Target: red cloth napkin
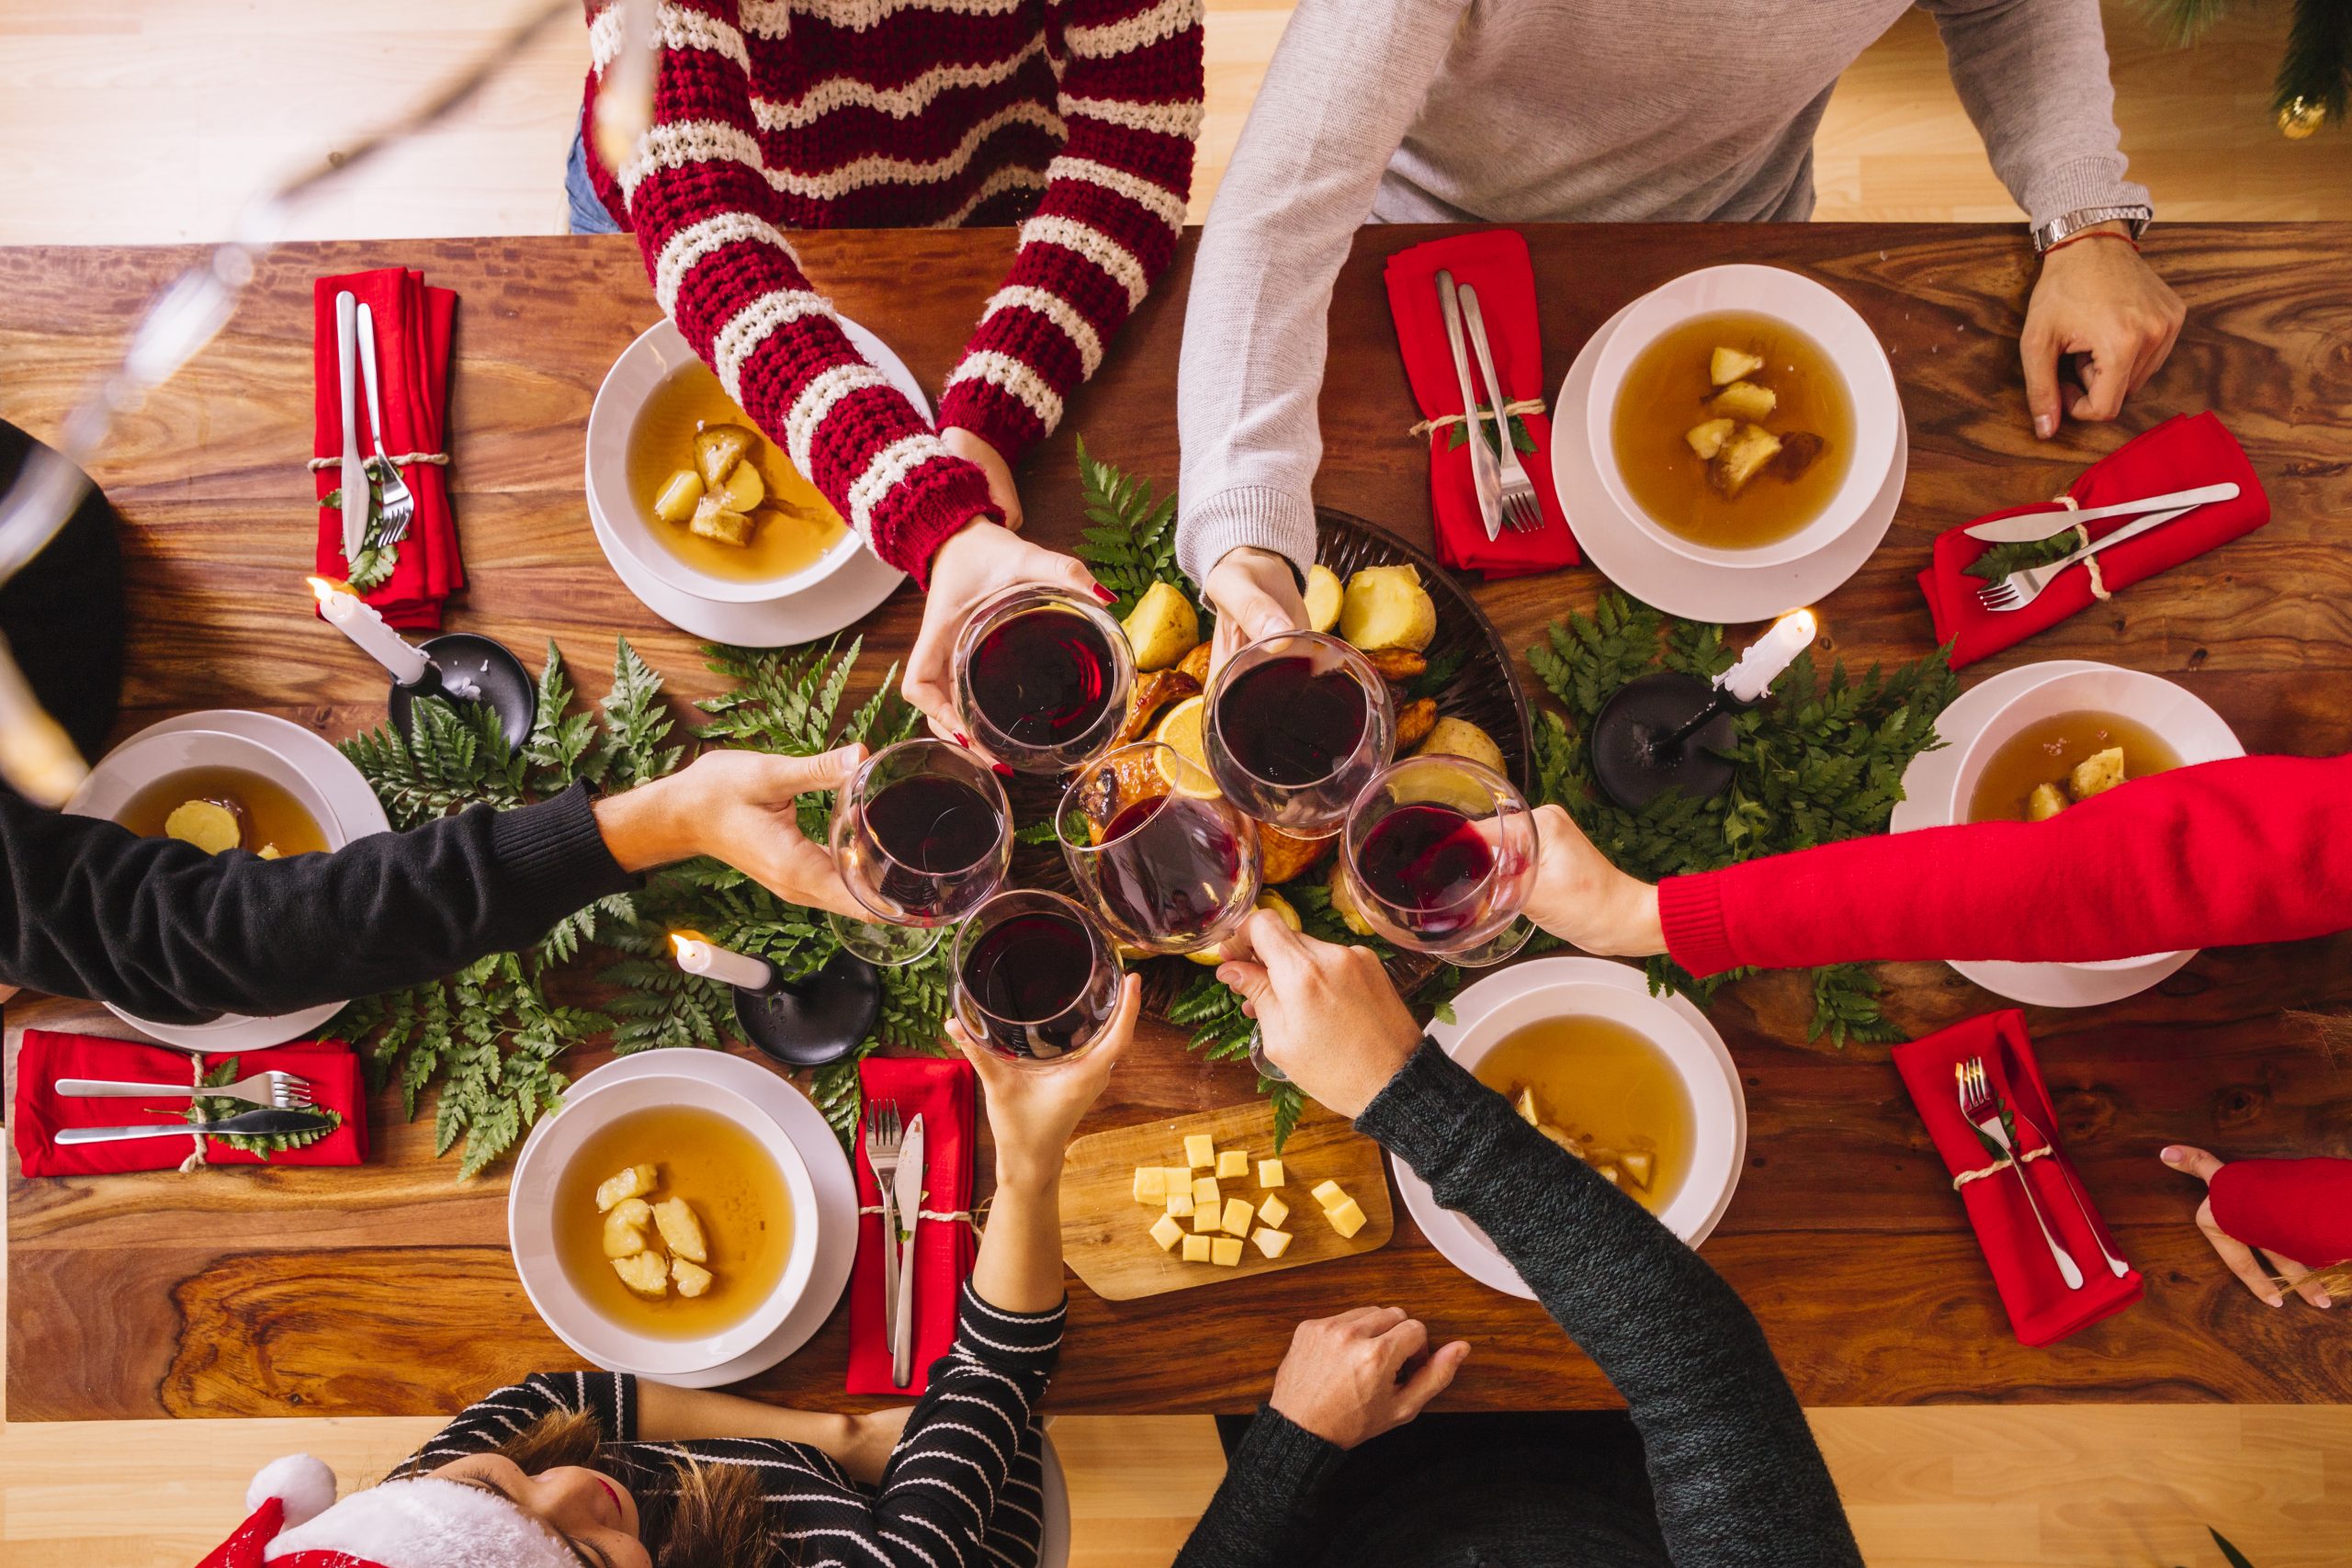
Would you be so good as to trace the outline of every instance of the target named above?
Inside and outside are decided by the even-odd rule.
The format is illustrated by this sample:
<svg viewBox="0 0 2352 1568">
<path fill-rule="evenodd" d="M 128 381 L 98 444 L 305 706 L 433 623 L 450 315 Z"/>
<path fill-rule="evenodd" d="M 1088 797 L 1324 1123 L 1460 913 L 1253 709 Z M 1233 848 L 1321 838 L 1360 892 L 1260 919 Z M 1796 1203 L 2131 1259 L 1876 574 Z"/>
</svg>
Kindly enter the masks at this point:
<svg viewBox="0 0 2352 1568">
<path fill-rule="evenodd" d="M 2210 1199 L 2215 1223 L 2231 1236 L 2314 1269 L 2352 1259 L 2352 1159 L 2313 1157 L 2296 1159 L 2250 1159 L 2228 1161 L 2211 1182 Z"/>
<path fill-rule="evenodd" d="M 1505 228 L 1430 242 L 1396 253 L 1385 263 L 1385 284 L 1410 388 L 1425 419 L 1464 412 L 1435 281 L 1441 268 L 1476 291 L 1505 398 L 1512 401 L 1546 397 L 1538 314 L 1530 252 L 1521 233 Z M 1460 425 L 1430 431 L 1430 468 L 1436 555 L 1445 566 L 1498 579 L 1555 570 L 1577 563 L 1580 558 L 1553 484 L 1549 416 L 1541 412 L 1521 416 L 1534 450 L 1519 453 L 1544 511 L 1544 526 L 1531 533 L 1503 532 L 1490 543 L 1475 498 L 1468 441 L 1449 445 Z M 1470 361 L 1474 395 L 1482 404 L 1487 395 L 1474 350 Z"/>
<path fill-rule="evenodd" d="M 2067 490 L 2082 510 L 2231 480 L 2241 486 L 2236 500 L 2205 505 L 2096 558 L 2104 584 L 2111 594 L 2257 528 L 2270 519 L 2269 501 L 2244 451 L 2213 413 L 2169 418 L 2088 468 Z M 2004 613 L 1986 611 L 1974 597 L 1986 582 L 1962 570 L 1992 547 L 1955 528 L 1937 538 L 1931 567 L 1918 575 L 1939 644 L 1956 642 L 1951 661 L 1954 669 L 1988 657 L 2095 604 L 2087 564 L 2071 569 L 2025 609 Z M 1970 524 L 2039 513 L 2060 514 L 2068 509 L 2054 502 L 1994 512 Z M 2126 515 L 2085 525 L 2093 540 L 2136 520 Z"/>
<path fill-rule="evenodd" d="M 420 271 L 389 268 L 317 279 L 314 288 L 315 457 L 340 457 L 344 444 L 335 315 L 335 296 L 347 289 L 373 311 L 385 450 L 390 456 L 446 452 L 450 355 L 457 296 L 449 289 L 425 287 Z M 400 469 L 416 500 L 416 512 L 390 578 L 362 595 L 396 628 L 439 630 L 443 601 L 465 584 L 449 495 L 447 466 L 417 462 Z M 342 549 L 342 512 L 323 502 L 344 481 L 338 466 L 316 470 L 316 492 L 321 502 L 315 558 L 318 575 L 345 581 L 350 570 Z M 354 409 L 360 424 L 361 451 L 372 457 L 364 380 L 356 380 Z"/>
<path fill-rule="evenodd" d="M 2122 1257 L 2102 1222 L 2095 1231 L 2075 1199 L 2090 1200 L 2054 1154 L 1970 1181 L 1959 1189 L 1961 1201 L 1992 1271 L 1998 1292 L 2020 1342 L 2035 1348 L 2054 1343 L 2136 1303 L 2145 1291 L 2136 1269 L 2119 1279 L 2111 1274 L 2100 1253 L 2100 1241 Z M 1952 1176 L 1984 1168 L 1995 1161 L 1960 1111 L 1953 1067 L 1964 1058 L 1980 1057 L 1996 1094 L 2038 1126 L 2054 1132 L 2055 1121 L 2020 1010 L 2006 1010 L 1962 1021 L 1924 1039 L 1893 1048 L 1893 1058 L 1937 1149 Z M 2084 1288 L 2069 1290 L 2044 1244 L 2017 1176 L 2018 1169 L 2031 1181 L 2054 1234 L 2083 1270 Z M 2030 1081 L 2014 1086 L 2007 1080 L 2000 1044 L 2011 1046 Z M 2021 1154 L 2042 1145 L 2020 1119 L 2016 1134 Z"/>
<path fill-rule="evenodd" d="M 862 1121 L 853 1158 L 861 1210 L 858 1250 L 851 1282 L 850 1343 L 846 1388 L 850 1393 L 918 1397 L 927 1387 L 929 1367 L 954 1344 L 961 1287 L 972 1270 L 978 1249 L 977 1230 L 962 1220 L 923 1220 L 914 1223 L 905 1265 L 915 1269 L 915 1326 L 910 1383 L 903 1390 L 893 1385 L 891 1350 L 884 1330 L 881 1195 L 865 1153 L 865 1128 Z M 967 1213 L 972 1210 L 977 1133 L 975 1072 L 963 1059 L 870 1057 L 859 1066 L 865 1106 L 894 1100 L 904 1125 L 921 1113 L 925 1130 L 923 1211 L 935 1214 Z"/>
<path fill-rule="evenodd" d="M 159 1138 L 60 1147 L 52 1140 L 61 1128 L 145 1124 L 177 1120 L 190 1102 L 185 1095 L 98 1099 L 59 1097 L 51 1086 L 60 1078 L 81 1077 L 174 1084 L 193 1082 L 193 1060 L 187 1053 L 122 1040 L 27 1030 L 19 1054 L 12 1131 L 22 1170 L 28 1177 L 105 1174 L 176 1168 L 187 1156 L 191 1145 L 182 1138 Z M 316 1103 L 343 1116 L 341 1126 L 307 1146 L 263 1157 L 208 1138 L 205 1158 L 219 1165 L 341 1166 L 364 1164 L 368 1155 L 368 1099 L 358 1057 L 344 1041 L 323 1041 L 201 1057 L 206 1071 L 233 1059 L 238 1076 L 271 1069 L 288 1071 L 311 1082 Z"/>
</svg>

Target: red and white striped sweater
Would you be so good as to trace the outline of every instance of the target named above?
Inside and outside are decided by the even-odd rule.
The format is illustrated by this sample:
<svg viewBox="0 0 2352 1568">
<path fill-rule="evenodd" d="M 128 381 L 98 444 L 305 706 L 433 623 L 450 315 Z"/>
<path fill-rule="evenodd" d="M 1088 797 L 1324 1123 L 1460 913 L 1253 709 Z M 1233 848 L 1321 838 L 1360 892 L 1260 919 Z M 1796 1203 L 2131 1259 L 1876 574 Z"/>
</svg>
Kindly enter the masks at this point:
<svg viewBox="0 0 2352 1568">
<path fill-rule="evenodd" d="M 1022 225 L 1018 254 L 940 397 L 939 423 L 970 429 L 1012 462 L 1057 425 L 1067 398 L 1099 365 L 1106 344 L 1167 265 L 1184 216 L 1204 96 L 1202 0 L 662 0 L 656 16 L 662 55 L 652 128 L 638 155 L 617 172 L 600 167 L 590 138 L 590 172 L 605 207 L 638 236 L 661 305 L 751 418 L 782 446 L 881 558 L 923 580 L 937 546 L 977 516 L 997 516 L 979 468 L 950 453 L 910 402 L 858 354 L 799 266 L 784 231 L 837 227 Z M 587 110 L 621 39 L 618 10 L 594 14 Z"/>
</svg>

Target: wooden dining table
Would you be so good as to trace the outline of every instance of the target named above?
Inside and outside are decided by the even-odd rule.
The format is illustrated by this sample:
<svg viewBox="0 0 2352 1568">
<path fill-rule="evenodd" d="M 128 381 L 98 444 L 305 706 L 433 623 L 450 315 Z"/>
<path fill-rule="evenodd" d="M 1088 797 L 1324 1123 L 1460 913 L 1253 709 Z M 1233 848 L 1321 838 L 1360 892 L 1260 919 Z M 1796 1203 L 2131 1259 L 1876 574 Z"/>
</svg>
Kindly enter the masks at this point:
<svg viewBox="0 0 2352 1568">
<path fill-rule="evenodd" d="M 1736 1198 L 1702 1253 L 1752 1307 L 1808 1405 L 2007 1401 L 2335 1401 L 2352 1385 L 2352 1335 L 2308 1308 L 2267 1309 L 2226 1273 L 2191 1222 L 2199 1189 L 2155 1158 L 2176 1139 L 2233 1156 L 2352 1154 L 2352 936 L 2203 953 L 2153 990 L 2108 1007 L 2026 1010 L 2073 1156 L 2148 1292 L 2131 1309 L 2045 1349 L 2016 1340 L 1941 1165 L 1881 1046 L 1810 1039 L 1807 976 L 1770 974 L 1728 987 L 1707 1008 L 1738 1066 L 1750 1126 Z M 2094 658 L 2163 675 L 2205 698 L 2253 751 L 2335 753 L 2352 743 L 2352 224 L 2166 225 L 2150 236 L 2149 259 L 2189 309 L 2178 347 L 2118 421 L 2034 439 L 2025 411 L 2017 342 L 2035 264 L 2017 227 L 1898 225 L 1531 226 L 1549 387 L 1621 304 L 1696 265 L 1743 260 L 1796 267 L 1837 290 L 1872 324 L 1892 357 L 1912 442 L 1901 511 L 1872 558 L 1818 606 L 1825 645 L 1852 666 L 1917 659 L 1934 644 L 1916 577 L 1937 534 L 1987 510 L 2049 497 L 2089 462 L 2169 414 L 2215 409 L 2247 449 L 2274 506 L 2267 527 L 2127 591 L 1962 675 L 1963 686 L 2033 660 Z M 695 643 L 634 600 L 598 549 L 581 494 L 586 415 L 606 367 L 660 314 L 630 239 L 555 237 L 284 245 L 268 253 L 229 327 L 182 374 L 120 422 L 92 469 L 124 517 L 130 637 L 119 735 L 192 708 L 257 708 L 339 739 L 383 720 L 380 671 L 310 614 L 312 281 L 321 275 L 405 264 L 460 295 L 449 450 L 469 585 L 448 620 L 534 653 L 551 636 L 593 697 L 623 635 L 684 701 L 717 690 Z M 443 1414 L 525 1372 L 580 1364 L 531 1311 L 507 1253 L 504 1167 L 466 1182 L 390 1094 L 374 1101 L 375 1156 L 366 1166 L 27 1179 L 8 1156 L 8 1418 Z M 1371 1254 L 1136 1301 L 1103 1302 L 1075 1281 L 1055 1408 L 1102 1412 L 1243 1411 L 1261 1399 L 1297 1321 L 1363 1303 L 1401 1304 L 1476 1351 L 1443 1403 L 1464 1410 L 1608 1404 L 1610 1385 L 1538 1309 L 1458 1274 L 1400 1211 L 1394 1240 Z M 1317 499 L 1429 545 L 1429 468 L 1382 288 L 1383 259 L 1442 230 L 1365 228 L 1332 299 Z M 141 304 L 201 253 L 187 248 L 0 249 L 0 415 L 44 436 L 118 351 Z M 1031 534 L 1066 548 L 1081 524 L 1073 444 L 1165 487 L 1177 476 L 1176 373 L 1195 233 L 1021 477 Z M 1008 264 L 1012 231 L 817 233 L 797 241 L 810 276 L 936 389 Z M 1248 1100 L 1251 1073 L 1189 1054 L 1182 1031 L 1151 1021 L 1086 1124 L 1095 1130 Z M 2006 1004 L 1938 964 L 1884 965 L 1886 1016 L 1909 1038 Z M 1588 567 L 1475 588 L 1512 650 L 1609 587 Z M 804 1349 L 745 1386 L 764 1399 L 842 1406 L 846 1307 Z M 6 1006 L 9 1070 L 26 1027 L 130 1032 L 92 1005 L 20 997 Z M 865 686 L 910 644 L 921 600 L 908 586 L 863 622 Z M 581 1048 L 561 1065 L 575 1077 L 606 1055 Z"/>
</svg>

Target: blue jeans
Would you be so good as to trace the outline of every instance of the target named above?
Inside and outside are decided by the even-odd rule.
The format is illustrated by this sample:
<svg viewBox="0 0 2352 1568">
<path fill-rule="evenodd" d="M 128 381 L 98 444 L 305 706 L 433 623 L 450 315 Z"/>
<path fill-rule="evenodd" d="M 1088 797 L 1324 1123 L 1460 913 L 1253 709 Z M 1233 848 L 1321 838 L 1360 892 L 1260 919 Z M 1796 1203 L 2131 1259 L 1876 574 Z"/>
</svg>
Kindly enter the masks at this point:
<svg viewBox="0 0 2352 1568">
<path fill-rule="evenodd" d="M 565 180 L 571 231 L 575 234 L 609 234 L 621 231 L 595 193 L 588 172 L 583 137 L 577 130 L 569 154 Z"/>
</svg>

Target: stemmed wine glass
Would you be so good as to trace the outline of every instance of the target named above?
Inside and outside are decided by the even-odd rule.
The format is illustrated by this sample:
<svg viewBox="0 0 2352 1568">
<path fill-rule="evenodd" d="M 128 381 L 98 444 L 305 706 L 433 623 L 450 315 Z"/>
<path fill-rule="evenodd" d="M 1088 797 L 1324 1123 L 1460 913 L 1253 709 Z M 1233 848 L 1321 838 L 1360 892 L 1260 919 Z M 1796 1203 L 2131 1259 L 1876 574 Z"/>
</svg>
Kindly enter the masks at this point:
<svg viewBox="0 0 2352 1568">
<path fill-rule="evenodd" d="M 1261 886 L 1256 829 L 1199 766 L 1165 743 L 1144 741 L 1119 748 L 1083 769 L 1064 792 L 1056 821 L 1063 856 L 1083 898 L 1123 943 L 1153 953 L 1187 953 L 1217 945 L 1232 935 L 1250 913 Z"/>
<path fill-rule="evenodd" d="M 954 660 L 956 707 L 982 751 L 1019 772 L 1055 774 L 1083 764 L 1111 745 L 1125 719 L 1136 674 L 1132 652 L 1121 626 L 1094 603 L 1058 590 L 1024 586 L 1000 594 L 976 609 L 958 637 Z"/>
<path fill-rule="evenodd" d="M 1271 636 L 1245 646 L 1224 664 L 1207 688 L 1203 731 L 1204 757 L 1216 783 L 1227 797 L 1250 816 L 1295 835 L 1313 838 L 1334 830 L 1369 779 L 1389 761 L 1394 744 L 1396 718 L 1386 682 L 1362 652 L 1338 638 L 1310 631 Z"/>
<path fill-rule="evenodd" d="M 1532 929 L 1519 917 L 1534 882 L 1538 840 L 1526 801 L 1505 778 L 1484 765 L 1458 756 L 1434 754 L 1400 760 L 1373 777 L 1349 813 L 1340 845 L 1344 886 L 1363 920 L 1390 942 L 1464 966 L 1484 966 L 1506 959 L 1527 941 Z"/>
<path fill-rule="evenodd" d="M 955 1012 L 968 1039 L 1018 1063 L 1039 1065 L 1069 1058 L 1087 1049 L 1117 1008 L 1122 972 L 1113 941 L 1097 921 L 1069 897 L 1046 890 L 1012 889 L 997 893 L 979 905 L 958 930 L 953 952 Z"/>
<path fill-rule="evenodd" d="M 985 762 L 962 748 L 928 737 L 900 741 L 872 755 L 838 794 L 829 839 L 840 873 L 854 899 L 876 918 L 870 923 L 831 913 L 829 922 L 843 947 L 876 964 L 899 965 L 912 962 L 935 947 L 942 928 L 960 919 L 999 887 L 1008 868 L 1012 839 L 1010 807 L 999 780 Z"/>
</svg>

